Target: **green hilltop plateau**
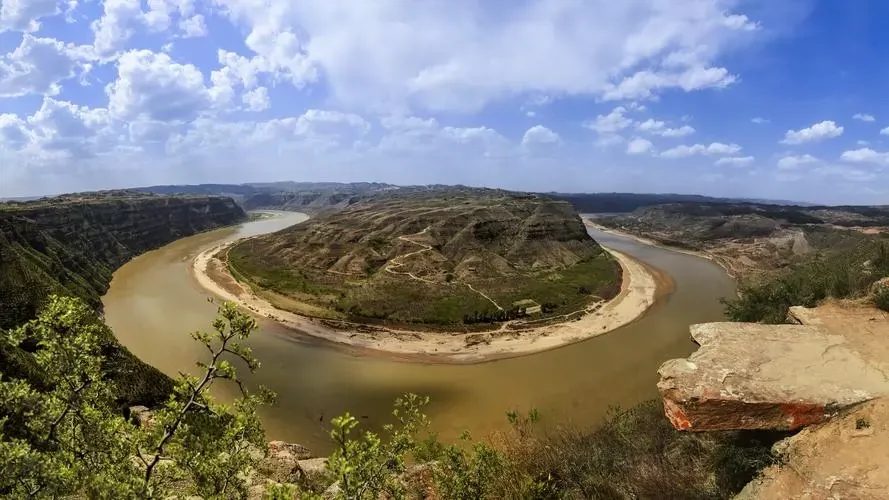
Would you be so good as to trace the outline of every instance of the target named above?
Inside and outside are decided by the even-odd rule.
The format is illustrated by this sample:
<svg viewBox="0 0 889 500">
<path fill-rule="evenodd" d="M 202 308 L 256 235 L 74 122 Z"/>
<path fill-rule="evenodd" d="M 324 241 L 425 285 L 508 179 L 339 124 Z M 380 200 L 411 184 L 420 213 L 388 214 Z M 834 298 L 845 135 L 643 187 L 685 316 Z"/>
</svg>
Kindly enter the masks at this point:
<svg viewBox="0 0 889 500">
<path fill-rule="evenodd" d="M 302 224 L 242 242 L 229 250 L 228 261 L 231 272 L 279 307 L 307 315 L 360 322 L 434 327 L 481 326 L 525 316 L 545 318 L 567 314 L 584 308 L 591 300 L 612 298 L 620 291 L 620 265 L 588 235 L 581 218 L 569 203 L 535 195 L 484 189 L 435 187 L 392 190 L 371 195 L 335 212 L 325 213 Z"/>
</svg>

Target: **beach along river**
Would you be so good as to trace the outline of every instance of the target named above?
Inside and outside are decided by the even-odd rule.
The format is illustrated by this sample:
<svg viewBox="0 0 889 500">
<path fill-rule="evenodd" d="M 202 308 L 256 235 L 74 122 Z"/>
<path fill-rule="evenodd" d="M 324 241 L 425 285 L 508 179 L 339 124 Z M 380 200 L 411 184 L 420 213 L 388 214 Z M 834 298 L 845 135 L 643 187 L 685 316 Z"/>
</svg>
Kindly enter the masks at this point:
<svg viewBox="0 0 889 500">
<path fill-rule="evenodd" d="M 676 288 L 638 320 L 607 334 L 550 351 L 515 358 L 468 365 L 412 363 L 341 348 L 310 338 L 304 338 L 266 319 L 259 320 L 260 327 L 249 342 L 263 367 L 247 380 L 267 386 L 279 395 L 277 406 L 262 411 L 268 437 L 303 444 L 319 454 L 329 452 L 329 419 L 346 411 L 362 418 L 363 423 L 375 429 L 387 421 L 395 397 L 410 391 L 432 397 L 427 411 L 442 439 L 454 440 L 464 429 L 479 437 L 507 426 L 505 411 L 512 409 L 523 411 L 536 407 L 547 423 L 571 422 L 584 427 L 594 426 L 612 406 L 628 407 L 656 396 L 657 368 L 666 359 L 686 356 L 695 349 L 688 332 L 688 324 L 722 320 L 720 298 L 734 296 L 734 283 L 721 268 L 705 259 L 639 243 L 631 239 L 590 229 L 590 234 L 604 246 L 623 252 L 671 275 Z M 133 259 L 117 271 L 104 301 L 106 320 L 122 344 L 145 361 L 172 375 L 195 370 L 194 361 L 205 358 L 206 350 L 189 336 L 190 331 L 209 329 L 218 305 L 207 300 L 211 295 L 200 287 L 190 273 L 191 262 L 198 253 L 223 241 L 274 231 L 307 219 L 303 214 L 285 213 L 276 218 L 256 221 L 185 238 Z"/>
</svg>

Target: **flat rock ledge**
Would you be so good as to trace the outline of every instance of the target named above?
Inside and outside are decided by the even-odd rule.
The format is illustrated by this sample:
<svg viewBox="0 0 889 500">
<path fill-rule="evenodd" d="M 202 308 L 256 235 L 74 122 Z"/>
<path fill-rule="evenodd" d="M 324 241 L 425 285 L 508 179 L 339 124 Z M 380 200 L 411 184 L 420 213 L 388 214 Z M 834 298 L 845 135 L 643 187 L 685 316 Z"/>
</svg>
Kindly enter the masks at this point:
<svg viewBox="0 0 889 500">
<path fill-rule="evenodd" d="M 754 429 L 793 430 L 827 420 L 844 409 L 889 394 L 889 319 L 885 313 L 869 307 L 830 304 L 813 309 L 791 308 L 792 325 L 769 325 L 724 322 L 692 325 L 690 334 L 701 347 L 688 358 L 669 360 L 660 367 L 658 388 L 664 400 L 665 413 L 676 429 L 694 431 Z"/>
</svg>

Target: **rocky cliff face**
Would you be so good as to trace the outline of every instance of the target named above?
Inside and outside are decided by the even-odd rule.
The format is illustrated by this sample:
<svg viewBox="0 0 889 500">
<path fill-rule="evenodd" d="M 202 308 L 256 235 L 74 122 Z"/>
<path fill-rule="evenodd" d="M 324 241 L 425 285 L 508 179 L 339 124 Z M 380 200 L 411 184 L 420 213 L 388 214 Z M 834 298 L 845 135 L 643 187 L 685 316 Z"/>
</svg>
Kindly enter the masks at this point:
<svg viewBox="0 0 889 500">
<path fill-rule="evenodd" d="M 121 193 L 111 193 L 102 195 L 70 196 L 28 203 L 0 205 L 0 299 L 6 307 L 0 314 L 0 328 L 9 328 L 31 318 L 41 302 L 40 298 L 54 292 L 78 296 L 98 308 L 110 281 L 112 272 L 133 257 L 182 237 L 237 222 L 245 217 L 244 211 L 229 198 L 209 196 L 197 197 L 177 197 Z"/>
<path fill-rule="evenodd" d="M 0 331 L 17 326 L 33 318 L 49 295 L 58 294 L 79 297 L 96 309 L 101 309 L 101 298 L 107 290 L 113 271 L 134 256 L 188 235 L 234 223 L 245 217 L 244 211 L 229 198 L 209 196 L 195 197 L 173 197 L 121 192 L 72 195 L 32 202 L 0 204 Z M 105 354 L 109 361 L 108 372 L 118 379 L 122 402 L 152 403 L 165 397 L 172 381 L 156 370 L 143 363 L 117 343 L 109 330 L 107 334 Z M 39 373 L 34 372 L 28 353 L 0 342 L 0 372 L 8 377 L 27 378 L 39 386 Z"/>
</svg>

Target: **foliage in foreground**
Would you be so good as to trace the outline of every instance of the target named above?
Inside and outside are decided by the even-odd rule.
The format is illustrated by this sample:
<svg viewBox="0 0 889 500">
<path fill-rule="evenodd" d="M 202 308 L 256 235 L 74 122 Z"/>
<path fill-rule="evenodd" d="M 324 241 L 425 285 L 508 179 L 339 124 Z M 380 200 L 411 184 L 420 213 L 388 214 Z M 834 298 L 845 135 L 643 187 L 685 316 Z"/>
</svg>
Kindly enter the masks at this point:
<svg viewBox="0 0 889 500">
<path fill-rule="evenodd" d="M 726 314 L 732 321 L 759 322 L 776 324 L 785 323 L 789 307 L 797 305 L 813 307 L 826 298 L 859 298 L 867 296 L 876 281 L 889 275 L 889 242 L 877 240 L 867 240 L 853 248 L 814 256 L 806 261 L 783 270 L 764 282 L 740 287 L 740 298 L 726 302 Z M 872 297 L 874 305 L 889 312 L 889 292 L 884 291 Z"/>
<path fill-rule="evenodd" d="M 52 296 L 37 318 L 2 335 L 2 342 L 15 347 L 27 342 L 35 346 L 34 361 L 49 382 L 47 391 L 32 387 L 26 379 L 0 379 L 0 496 L 15 498 L 55 498 L 76 494 L 94 498 L 156 498 L 179 494 L 195 494 L 210 498 L 242 497 L 247 491 L 244 473 L 255 459 L 251 449 L 265 449 L 264 435 L 255 412 L 258 405 L 270 400 L 268 392 L 246 393 L 230 407 L 214 402 L 208 392 L 217 380 L 238 381 L 231 359 L 241 359 L 252 371 L 260 365 L 242 343 L 256 327 L 255 322 L 228 304 L 219 308 L 219 317 L 213 324 L 213 333 L 196 332 L 192 336 L 207 347 L 210 361 L 198 364 L 201 376 L 181 375 L 168 401 L 155 412 L 152 425 L 134 426 L 117 409 L 113 397 L 115 389 L 102 372 L 102 324 L 81 300 Z"/>
<path fill-rule="evenodd" d="M 222 306 L 211 333 L 196 332 L 192 336 L 207 347 L 210 360 L 200 364 L 200 377 L 182 375 L 167 404 L 154 412 L 153 423 L 140 426 L 126 420 L 113 403 L 114 387 L 105 379 L 100 339 L 103 325 L 80 300 L 54 297 L 36 319 L 1 336 L 9 344 L 33 343 L 35 363 L 52 383 L 51 389 L 39 391 L 23 380 L 0 378 L 0 496 L 13 498 L 82 496 L 89 498 L 181 498 L 196 494 L 203 498 L 246 498 L 249 486 L 262 483 L 257 465 L 267 445 L 256 415 L 257 406 L 270 400 L 269 393 L 245 394 L 231 406 L 218 405 L 207 394 L 217 380 L 239 382 L 230 359 L 240 359 L 253 371 L 259 365 L 242 343 L 255 328 L 255 322 L 228 304 Z M 380 434 L 358 431 L 358 419 L 348 414 L 332 420 L 331 436 L 337 447 L 327 461 L 326 471 L 317 477 L 303 477 L 292 484 L 267 484 L 267 499 L 318 498 L 369 499 L 434 497 L 445 499 L 490 498 L 729 498 L 771 460 L 772 436 L 735 433 L 692 434 L 676 432 L 664 418 L 659 403 L 649 402 L 626 412 L 614 411 L 597 430 L 583 431 L 573 428 L 540 429 L 538 412 L 507 412 L 511 428 L 480 442 L 465 434 L 459 444 L 442 444 L 429 429 L 429 421 L 422 411 L 429 399 L 410 394 L 396 401 L 392 422 Z"/>
<path fill-rule="evenodd" d="M 512 425 L 509 431 L 497 434 L 490 441 L 477 442 L 465 434 L 461 445 L 443 445 L 430 433 L 420 407 L 426 400 L 411 395 L 398 401 L 396 409 L 399 425 L 387 427 L 384 438 L 369 432 L 353 437 L 357 421 L 349 415 L 335 419 L 331 435 L 338 447 L 330 459 L 328 476 L 319 483 L 294 487 L 283 498 L 321 498 L 321 492 L 338 491 L 338 498 L 359 499 L 394 498 L 424 498 L 433 490 L 436 498 L 450 499 L 551 498 L 630 499 L 640 498 L 693 499 L 731 498 L 765 466 L 775 462 L 769 449 L 779 435 L 740 433 L 684 433 L 676 431 L 663 416 L 661 405 L 653 400 L 628 411 L 614 410 L 601 427 L 593 431 L 583 431 L 573 428 L 539 429 L 537 423 L 539 416 L 533 409 L 527 416 L 512 412 L 507 414 Z"/>
</svg>

